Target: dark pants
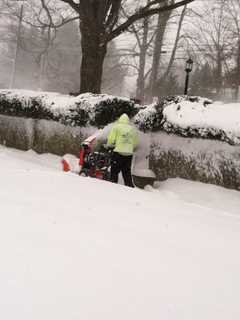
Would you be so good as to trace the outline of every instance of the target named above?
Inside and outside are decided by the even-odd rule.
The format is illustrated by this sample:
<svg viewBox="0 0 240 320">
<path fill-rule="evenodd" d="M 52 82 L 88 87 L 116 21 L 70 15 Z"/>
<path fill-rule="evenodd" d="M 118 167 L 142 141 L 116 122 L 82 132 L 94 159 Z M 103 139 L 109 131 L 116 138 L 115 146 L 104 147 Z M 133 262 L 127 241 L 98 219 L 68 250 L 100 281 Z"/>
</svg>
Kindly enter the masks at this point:
<svg viewBox="0 0 240 320">
<path fill-rule="evenodd" d="M 118 153 L 114 152 L 113 153 L 111 163 L 111 181 L 115 183 L 119 182 L 118 181 L 118 176 L 121 171 L 123 178 L 125 186 L 134 187 L 132 180 L 131 172 L 132 156 L 133 155 L 128 156 L 124 156 Z"/>
</svg>

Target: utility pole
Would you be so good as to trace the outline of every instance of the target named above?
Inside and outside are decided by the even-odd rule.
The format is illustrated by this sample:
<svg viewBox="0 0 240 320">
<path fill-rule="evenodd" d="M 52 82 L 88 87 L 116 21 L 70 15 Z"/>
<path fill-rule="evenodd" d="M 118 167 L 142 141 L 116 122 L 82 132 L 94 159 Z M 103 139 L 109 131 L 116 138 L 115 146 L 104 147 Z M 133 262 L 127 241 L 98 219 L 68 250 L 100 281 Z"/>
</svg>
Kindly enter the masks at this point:
<svg viewBox="0 0 240 320">
<path fill-rule="evenodd" d="M 11 90 L 14 87 L 15 83 L 16 70 L 17 64 L 18 52 L 19 54 L 20 40 L 21 28 L 23 17 L 23 3 L 21 6 L 19 20 L 17 32 L 16 46 L 15 53 L 13 61 L 12 71 L 11 76 L 10 84 L 9 86 Z"/>
</svg>

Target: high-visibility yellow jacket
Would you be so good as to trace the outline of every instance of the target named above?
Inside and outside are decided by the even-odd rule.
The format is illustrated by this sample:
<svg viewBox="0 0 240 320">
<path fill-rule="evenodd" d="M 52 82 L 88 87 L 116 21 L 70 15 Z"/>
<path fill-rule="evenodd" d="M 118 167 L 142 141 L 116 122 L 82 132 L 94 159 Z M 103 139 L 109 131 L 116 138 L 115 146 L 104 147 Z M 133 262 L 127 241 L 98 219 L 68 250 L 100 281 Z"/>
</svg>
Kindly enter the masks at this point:
<svg viewBox="0 0 240 320">
<path fill-rule="evenodd" d="M 107 144 L 111 146 L 114 146 L 114 152 L 116 152 L 123 155 L 132 155 L 137 146 L 138 146 L 139 142 L 138 134 L 136 129 L 130 122 L 129 117 L 125 114 L 123 114 L 119 119 L 113 126 L 108 136 L 108 139 Z"/>
</svg>

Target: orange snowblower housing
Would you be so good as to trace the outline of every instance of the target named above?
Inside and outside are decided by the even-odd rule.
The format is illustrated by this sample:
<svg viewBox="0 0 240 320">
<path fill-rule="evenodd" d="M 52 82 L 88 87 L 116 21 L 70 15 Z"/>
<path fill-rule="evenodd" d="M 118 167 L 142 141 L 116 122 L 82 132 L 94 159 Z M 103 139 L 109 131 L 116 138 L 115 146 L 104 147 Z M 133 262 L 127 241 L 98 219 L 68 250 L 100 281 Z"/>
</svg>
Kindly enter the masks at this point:
<svg viewBox="0 0 240 320">
<path fill-rule="evenodd" d="M 80 152 L 79 165 L 81 169 L 80 170 L 80 175 L 84 176 L 88 176 L 100 179 L 106 180 L 110 180 L 110 176 L 111 156 L 111 150 L 107 149 L 105 149 L 103 145 L 99 151 L 93 151 L 93 148 L 94 140 L 89 143 L 84 142 L 81 146 Z"/>
<path fill-rule="evenodd" d="M 62 161 L 63 170 L 66 172 L 70 171 L 78 174 L 82 176 L 87 176 L 106 180 L 110 180 L 110 171 L 112 150 L 105 147 L 99 143 L 97 148 L 96 148 L 96 144 L 100 141 L 104 141 L 104 135 L 102 135 L 103 131 L 104 130 L 100 129 L 82 142 L 80 147 L 79 158 L 75 156 L 67 154 L 63 156 Z M 99 149 L 98 151 L 95 150 Z"/>
</svg>

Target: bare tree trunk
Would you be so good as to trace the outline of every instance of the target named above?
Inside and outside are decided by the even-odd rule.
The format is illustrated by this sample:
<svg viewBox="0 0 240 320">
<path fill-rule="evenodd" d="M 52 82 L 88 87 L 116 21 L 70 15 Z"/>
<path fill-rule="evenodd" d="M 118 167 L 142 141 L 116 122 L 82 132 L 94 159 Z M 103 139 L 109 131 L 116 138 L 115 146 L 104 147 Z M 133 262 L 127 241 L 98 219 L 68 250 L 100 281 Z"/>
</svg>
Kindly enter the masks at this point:
<svg viewBox="0 0 240 320">
<path fill-rule="evenodd" d="M 90 29 L 88 25 L 84 25 L 81 21 L 80 26 L 81 36 L 82 56 L 80 77 L 81 81 L 80 86 L 80 93 L 88 92 L 97 93 L 101 93 L 101 85 L 103 70 L 103 65 L 104 61 L 107 51 L 107 45 L 101 39 L 98 33 L 94 32 Z"/>
<path fill-rule="evenodd" d="M 186 4 L 183 8 L 183 9 L 180 16 L 180 21 L 179 19 L 177 34 L 175 40 L 174 45 L 171 56 L 167 69 L 162 78 L 163 81 L 165 81 L 169 74 L 175 60 L 175 57 L 179 41 L 180 37 L 180 35 L 184 19 L 184 18 L 186 14 L 187 6 Z"/>
<path fill-rule="evenodd" d="M 239 94 L 240 78 L 240 38 L 238 41 L 237 59 L 236 78 L 236 88 L 235 95 L 235 99 L 237 102 L 239 98 Z"/>
<path fill-rule="evenodd" d="M 148 41 L 149 22 L 148 18 L 145 18 L 143 22 L 143 28 L 144 30 L 142 43 L 140 47 L 139 69 L 139 71 L 137 81 L 137 88 L 136 93 L 137 99 L 141 100 L 139 101 L 144 101 L 145 78 L 146 55 L 148 46 L 147 39 Z"/>
<path fill-rule="evenodd" d="M 217 55 L 217 59 L 216 63 L 217 61 L 216 78 L 216 90 L 218 97 L 220 93 L 222 88 L 222 81 L 223 77 L 222 73 L 223 73 L 222 67 L 223 55 L 221 50 L 219 50 Z"/>
<path fill-rule="evenodd" d="M 16 74 L 18 55 L 20 46 L 20 42 L 21 28 L 23 17 L 23 4 L 21 5 L 19 21 L 18 25 L 17 34 L 16 46 L 14 59 L 13 62 L 13 66 L 12 70 L 10 83 L 9 87 L 12 88 L 14 88 L 15 84 L 15 80 Z"/>
<path fill-rule="evenodd" d="M 171 15 L 171 11 L 167 11 L 163 13 L 159 13 L 158 18 L 157 31 L 155 41 L 155 42 L 152 65 L 152 70 L 150 84 L 150 94 L 152 98 L 155 95 L 156 89 L 156 84 L 158 76 L 161 56 L 163 43 L 164 36 L 166 29 L 168 21 Z"/>
<path fill-rule="evenodd" d="M 39 68 L 39 83 L 38 90 L 40 91 L 44 90 L 44 81 L 46 65 L 46 57 L 45 53 L 43 53 L 40 55 Z"/>
</svg>

